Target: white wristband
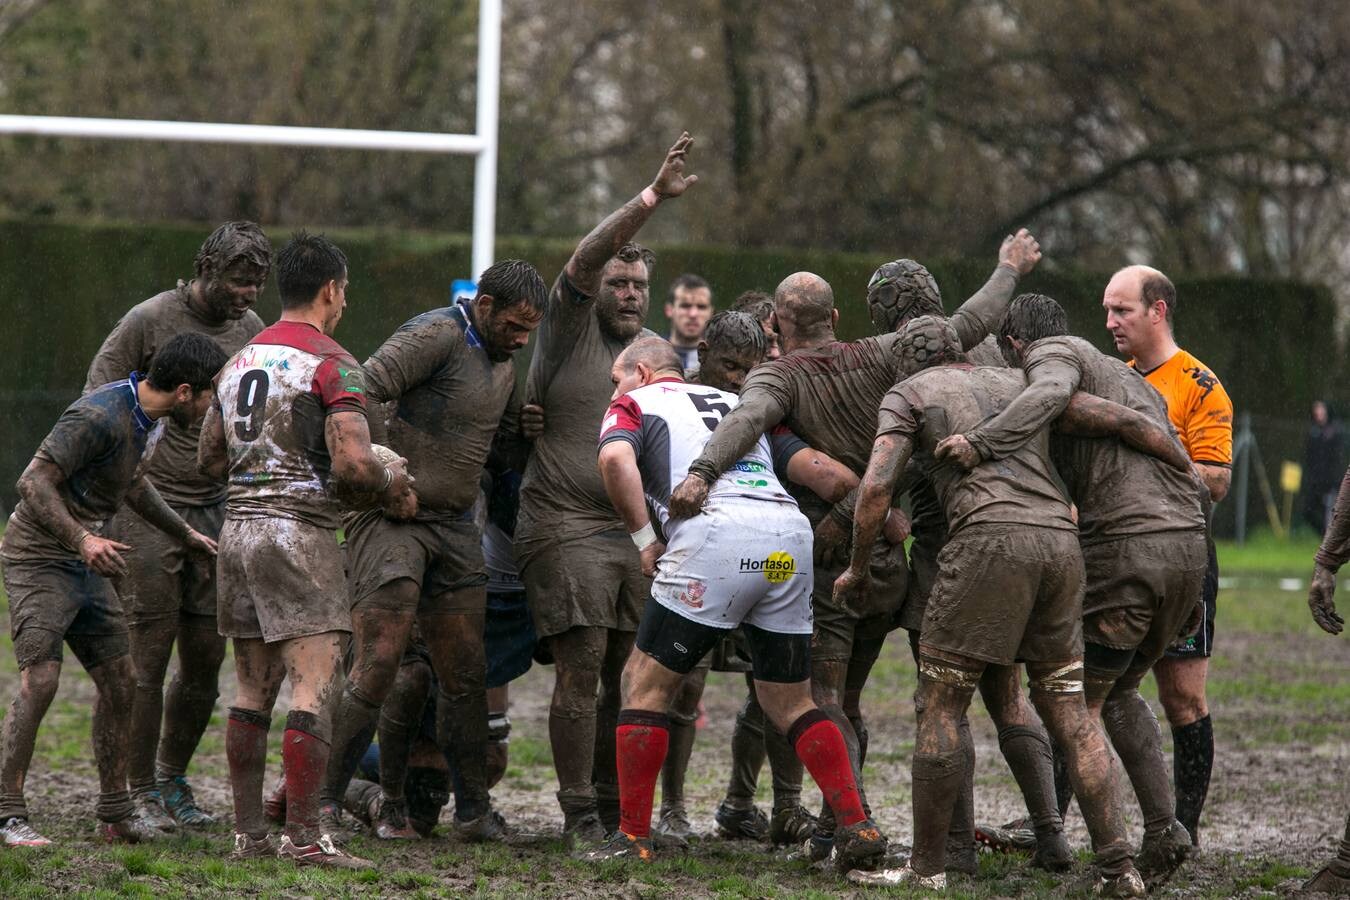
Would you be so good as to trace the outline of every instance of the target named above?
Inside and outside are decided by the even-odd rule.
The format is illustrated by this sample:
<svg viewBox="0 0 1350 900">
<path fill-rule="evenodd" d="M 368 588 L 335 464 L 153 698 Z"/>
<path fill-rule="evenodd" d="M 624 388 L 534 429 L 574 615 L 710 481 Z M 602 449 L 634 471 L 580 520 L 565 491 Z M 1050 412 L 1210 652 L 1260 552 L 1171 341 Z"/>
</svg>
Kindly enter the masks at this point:
<svg viewBox="0 0 1350 900">
<path fill-rule="evenodd" d="M 657 206 L 661 198 L 652 187 L 649 186 L 644 188 L 640 195 L 640 199 L 642 204 L 649 209 Z"/>
<path fill-rule="evenodd" d="M 636 532 L 631 533 L 630 536 L 634 544 L 640 551 L 657 541 L 656 534 L 650 520 L 645 526 Z"/>
</svg>

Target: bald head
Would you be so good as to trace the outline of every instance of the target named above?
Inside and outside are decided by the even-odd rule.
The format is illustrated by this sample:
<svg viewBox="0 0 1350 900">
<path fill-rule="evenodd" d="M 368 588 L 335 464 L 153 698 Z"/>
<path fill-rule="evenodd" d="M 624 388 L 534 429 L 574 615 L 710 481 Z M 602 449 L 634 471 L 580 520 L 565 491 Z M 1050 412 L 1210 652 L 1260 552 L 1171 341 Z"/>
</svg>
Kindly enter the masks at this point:
<svg viewBox="0 0 1350 900">
<path fill-rule="evenodd" d="M 1153 267 L 1142 265 L 1131 265 L 1116 271 L 1108 285 L 1107 292 L 1129 297 L 1141 302 L 1146 309 L 1151 308 L 1160 302 L 1166 304 L 1163 310 L 1168 325 L 1172 325 L 1177 303 L 1175 287 L 1166 275 Z"/>
<path fill-rule="evenodd" d="M 620 367 L 625 374 L 633 372 L 640 363 L 655 373 L 674 373 L 683 377 L 683 368 L 679 356 L 669 341 L 659 337 L 650 337 L 637 340 L 624 349 L 616 360 L 616 365 Z"/>
<path fill-rule="evenodd" d="M 797 272 L 787 277 L 778 285 L 774 297 L 775 314 L 786 350 L 818 340 L 833 340 L 833 329 L 837 317 L 832 290 L 829 284 L 819 276 L 809 272 Z"/>
</svg>

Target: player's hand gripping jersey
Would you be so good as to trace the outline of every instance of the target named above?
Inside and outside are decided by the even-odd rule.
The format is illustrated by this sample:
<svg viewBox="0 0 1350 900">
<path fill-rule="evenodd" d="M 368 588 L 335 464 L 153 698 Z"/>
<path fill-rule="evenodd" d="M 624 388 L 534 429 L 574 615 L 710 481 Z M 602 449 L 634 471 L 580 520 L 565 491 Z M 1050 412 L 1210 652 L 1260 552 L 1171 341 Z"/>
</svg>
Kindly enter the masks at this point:
<svg viewBox="0 0 1350 900">
<path fill-rule="evenodd" d="M 672 379 L 660 380 L 632 391 L 612 403 L 602 423 L 600 447 L 617 440 L 633 445 L 649 508 L 666 536 L 667 548 L 659 563 L 651 597 L 675 613 L 716 628 L 732 628 L 744 621 L 767 631 L 790 634 L 809 634 L 812 630 L 809 598 L 812 582 L 810 525 L 776 475 L 770 439 L 762 435 L 752 448 L 713 483 L 703 514 L 690 519 L 670 519 L 668 510 L 671 491 L 687 476 L 690 464 L 700 455 L 721 418 L 737 404 L 737 395 Z M 784 434 L 779 459 L 801 448 L 800 440 Z"/>
<path fill-rule="evenodd" d="M 331 462 L 325 439 L 326 415 L 338 412 L 366 412 L 362 369 L 336 341 L 307 324 L 283 321 L 266 328 L 228 362 L 218 378 L 217 399 L 221 409 L 228 452 L 228 515 L 232 519 L 281 516 L 336 529 L 339 524 L 338 507 L 328 491 Z"/>
</svg>

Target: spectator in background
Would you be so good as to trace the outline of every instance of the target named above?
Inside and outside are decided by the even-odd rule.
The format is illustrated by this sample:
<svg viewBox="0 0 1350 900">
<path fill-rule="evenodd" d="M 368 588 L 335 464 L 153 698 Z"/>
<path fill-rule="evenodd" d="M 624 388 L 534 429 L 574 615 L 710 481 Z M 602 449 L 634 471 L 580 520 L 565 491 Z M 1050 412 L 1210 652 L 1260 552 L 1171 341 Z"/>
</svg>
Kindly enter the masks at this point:
<svg viewBox="0 0 1350 900">
<path fill-rule="evenodd" d="M 698 346 L 713 312 L 712 293 L 708 283 L 700 276 L 687 273 L 679 275 L 672 283 L 664 312 L 670 323 L 669 341 L 675 348 L 681 359 L 686 375 L 691 375 L 698 370 Z"/>
<path fill-rule="evenodd" d="M 1317 400 L 1312 403 L 1311 420 L 1305 446 L 1302 511 L 1304 521 L 1319 535 L 1324 534 L 1333 508 L 1344 467 L 1343 458 L 1343 434 L 1338 424 L 1332 421 L 1330 408 L 1323 400 Z"/>
<path fill-rule="evenodd" d="M 760 290 L 748 290 L 739 295 L 732 304 L 731 310 L 750 314 L 758 320 L 765 333 L 769 343 L 766 359 L 771 360 L 779 358 L 781 353 L 773 319 L 774 305 L 772 296 Z"/>
</svg>

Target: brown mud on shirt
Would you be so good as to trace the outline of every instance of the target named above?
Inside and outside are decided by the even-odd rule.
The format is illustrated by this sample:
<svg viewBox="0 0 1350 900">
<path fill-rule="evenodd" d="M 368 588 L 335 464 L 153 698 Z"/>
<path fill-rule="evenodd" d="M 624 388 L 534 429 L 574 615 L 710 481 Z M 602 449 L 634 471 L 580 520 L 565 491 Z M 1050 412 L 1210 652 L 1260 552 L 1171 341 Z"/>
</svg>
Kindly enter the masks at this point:
<svg viewBox="0 0 1350 900">
<path fill-rule="evenodd" d="M 624 527 L 607 496 L 596 460 L 596 443 L 615 388 L 609 376 L 615 360 L 628 344 L 606 334 L 599 325 L 594 309 L 594 298 L 582 295 L 562 273 L 553 286 L 546 315 L 537 333 L 537 341 L 528 376 L 526 397 L 544 408 L 544 433 L 536 440 L 523 476 L 515 537 L 521 558 L 548 544 L 585 537 Z M 655 334 L 645 329 L 637 338 Z"/>
<path fill-rule="evenodd" d="M 1131 536 L 1173 531 L 1202 531 L 1206 527 L 1197 483 L 1186 474 L 1113 438 L 1085 438 L 1051 435 L 1051 456 L 1079 509 L 1080 541 L 1085 545 Z M 1052 424 L 1077 389 L 1148 415 L 1163 428 L 1171 428 L 1164 399 L 1130 366 L 1097 350 L 1083 338 L 1065 335 L 1042 338 L 1028 345 L 1023 351 L 1023 367 L 1029 387 L 1000 415 L 972 430 L 967 436 L 983 453 L 1000 459 Z"/>
<path fill-rule="evenodd" d="M 950 537 L 973 525 L 1008 524 L 1076 531 L 1065 499 L 1058 486 L 1049 456 L 1048 437 L 1043 431 L 1006 459 L 986 461 L 968 471 L 954 465 L 935 463 L 931 454 L 943 437 L 968 432 L 1004 409 L 1023 389 L 1026 377 L 1019 370 L 954 365 L 928 368 L 892 388 L 883 399 L 878 416 L 877 437 L 897 433 L 915 441 L 915 452 L 934 486 L 948 521 Z"/>
<path fill-rule="evenodd" d="M 472 508 L 477 498 L 482 471 L 499 430 L 514 432 L 519 399 L 515 394 L 515 370 L 512 361 L 492 362 L 477 332 L 461 308 L 449 307 L 425 312 L 402 325 L 363 365 L 369 402 L 389 405 L 387 444 L 408 460 L 408 472 L 414 476 L 419 503 L 419 521 L 457 516 Z"/>
<path fill-rule="evenodd" d="M 263 329 L 263 323 L 254 311 L 248 311 L 239 319 L 216 324 L 208 323 L 193 312 L 188 303 L 188 286 L 180 280 L 176 289 L 161 293 L 132 307 L 109 333 L 90 365 L 83 392 L 87 394 L 98 386 L 127 377 L 130 372 L 148 372 L 153 355 L 172 338 L 183 333 L 198 333 L 210 338 L 228 355 L 233 355 Z M 165 417 L 165 434 L 150 459 L 145 474 L 168 503 L 183 506 L 208 506 L 225 501 L 226 488 L 225 482 L 208 478 L 198 470 L 197 449 L 201 427 L 199 422 L 184 429 Z"/>
<path fill-rule="evenodd" d="M 134 379 L 126 378 L 91 391 L 67 408 L 38 449 L 34 457 L 58 466 L 65 478 L 59 489 L 67 510 L 91 533 L 101 534 L 105 521 L 113 516 L 135 479 L 144 454 L 152 452 L 164 433 L 165 418 L 153 423 L 139 405 Z M 12 513 L 3 540 L 3 556 L 12 560 L 79 560 L 78 548 L 69 547 L 49 530 L 22 499 Z"/>
</svg>

